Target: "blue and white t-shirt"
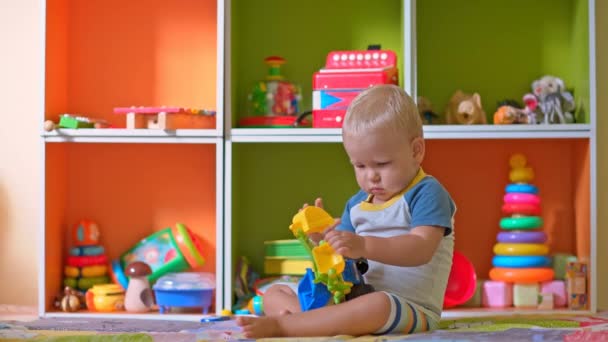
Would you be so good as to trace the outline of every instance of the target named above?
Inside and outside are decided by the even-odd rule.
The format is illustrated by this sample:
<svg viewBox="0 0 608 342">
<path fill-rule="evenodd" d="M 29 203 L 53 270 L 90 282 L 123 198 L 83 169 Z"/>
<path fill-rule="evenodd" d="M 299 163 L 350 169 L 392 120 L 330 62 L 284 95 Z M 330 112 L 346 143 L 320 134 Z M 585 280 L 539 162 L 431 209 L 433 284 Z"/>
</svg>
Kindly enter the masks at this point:
<svg viewBox="0 0 608 342">
<path fill-rule="evenodd" d="M 421 169 L 406 189 L 385 203 L 373 205 L 371 196 L 362 191 L 353 196 L 347 203 L 340 225 L 337 229 L 351 231 L 363 236 L 391 237 L 409 233 L 414 228 L 420 226 L 435 226 L 444 228 L 445 232 L 436 252 L 429 263 L 415 267 L 403 267 L 384 264 L 369 260 L 369 268 L 364 277 L 365 281 L 373 286 L 378 291 L 386 291 L 400 296 L 422 307 L 433 317 L 439 320 L 448 279 L 451 268 L 454 243 L 453 222 L 456 207 L 448 192 L 435 178 L 427 175 Z"/>
</svg>

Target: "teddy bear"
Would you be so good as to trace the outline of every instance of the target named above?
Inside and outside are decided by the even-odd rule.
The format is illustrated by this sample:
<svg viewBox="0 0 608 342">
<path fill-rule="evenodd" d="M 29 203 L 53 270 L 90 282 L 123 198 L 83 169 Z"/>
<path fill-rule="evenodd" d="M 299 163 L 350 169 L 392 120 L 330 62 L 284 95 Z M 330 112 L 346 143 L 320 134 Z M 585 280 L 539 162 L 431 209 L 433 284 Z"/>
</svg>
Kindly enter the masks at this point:
<svg viewBox="0 0 608 342">
<path fill-rule="evenodd" d="M 570 92 L 566 91 L 564 81 L 556 76 L 546 75 L 532 83 L 532 88 L 533 94 L 538 101 L 537 107 L 533 110 L 536 115 L 535 121 L 539 123 L 554 124 L 572 123 L 575 121 L 572 112 L 575 108 L 574 98 Z"/>
<path fill-rule="evenodd" d="M 423 123 L 425 125 L 437 124 L 440 123 L 439 115 L 433 111 L 432 104 L 428 98 L 422 96 L 418 96 L 417 101 L 418 112 Z"/>
<path fill-rule="evenodd" d="M 472 94 L 467 94 L 459 90 L 457 90 L 451 98 L 446 108 L 445 115 L 447 124 L 486 124 L 487 122 L 486 115 L 481 105 L 480 95 L 477 93 Z"/>
</svg>

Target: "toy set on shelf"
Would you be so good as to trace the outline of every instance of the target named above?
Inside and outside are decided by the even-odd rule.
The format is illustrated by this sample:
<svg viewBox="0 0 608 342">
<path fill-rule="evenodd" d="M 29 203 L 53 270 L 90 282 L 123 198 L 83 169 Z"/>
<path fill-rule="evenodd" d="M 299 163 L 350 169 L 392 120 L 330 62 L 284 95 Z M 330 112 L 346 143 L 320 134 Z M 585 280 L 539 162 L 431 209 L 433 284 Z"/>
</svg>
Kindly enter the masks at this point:
<svg viewBox="0 0 608 342">
<path fill-rule="evenodd" d="M 313 267 L 311 258 L 307 251 L 298 240 L 294 239 L 289 240 L 283 240 L 265 241 L 265 248 L 264 273 L 267 276 L 277 276 L 288 275 L 301 276 L 305 274 L 307 268 Z"/>
<path fill-rule="evenodd" d="M 512 124 L 556 124 L 575 123 L 574 111 L 576 109 L 573 94 L 566 90 L 563 80 L 555 76 L 547 75 L 532 82 L 532 92 L 523 96 L 523 106 L 518 101 L 509 99 L 500 102 L 493 116 L 493 123 L 497 125 Z M 486 114 L 482 107 L 480 94 L 476 93 L 471 94 L 457 90 L 450 99 L 444 114 L 445 119 L 441 121 L 441 116 L 433 110 L 430 100 L 422 96 L 417 99 L 419 113 L 424 124 L 440 124 L 440 123 L 469 125 L 474 124 L 487 124 Z"/>
<path fill-rule="evenodd" d="M 503 308 L 508 307 L 550 309 L 567 307 L 571 309 L 586 309 L 586 264 L 577 261 L 577 257 L 567 254 L 556 254 L 550 257 L 546 233 L 542 230 L 543 222 L 541 215 L 541 201 L 538 188 L 531 183 L 534 178 L 534 173 L 523 154 L 514 154 L 510 160 L 511 170 L 509 176 L 511 183 L 507 185 L 502 211 L 506 216 L 500 220 L 501 231 L 497 234 L 497 241 L 493 249 L 495 255 L 492 261 L 493 267 L 489 273 L 490 280 L 478 282 L 477 292 L 473 300 L 464 306 L 475 307 Z"/>
<path fill-rule="evenodd" d="M 140 107 L 133 106 L 129 107 L 118 107 L 114 108 L 114 114 L 121 114 L 126 116 L 126 129 L 139 129 L 141 128 L 167 130 L 184 129 L 209 129 L 215 127 L 215 111 L 191 108 L 174 107 L 164 106 L 159 107 L 139 106 Z"/>
<path fill-rule="evenodd" d="M 203 272 L 184 272 L 203 266 L 202 246 L 199 238 L 183 224 L 179 223 L 175 226 L 158 231 L 143 239 L 117 259 L 112 260 L 108 269 L 108 260 L 104 253 L 103 247 L 98 244 L 100 234 L 97 224 L 90 220 L 82 220 L 72 228 L 72 239 L 75 247 L 71 248 L 65 269 L 65 290 L 56 301 L 56 307 L 66 311 L 76 311 L 80 309 L 87 309 L 93 312 L 113 312 L 117 311 L 146 312 L 158 308 L 161 314 L 173 307 L 201 308 L 203 313 L 207 314 L 211 306 L 215 288 L 215 275 Z"/>
<path fill-rule="evenodd" d="M 215 111 L 211 110 L 178 107 L 162 106 L 133 106 L 129 107 L 114 107 L 113 113 L 126 116 L 126 129 L 155 129 L 164 130 L 187 129 L 210 129 L 215 128 Z M 69 129 L 116 128 L 105 120 L 92 118 L 82 114 L 74 115 L 76 114 L 59 114 L 59 120 L 57 124 L 51 120 L 46 120 L 43 127 L 45 131 L 52 131 L 57 128 L 64 129 Z"/>
</svg>

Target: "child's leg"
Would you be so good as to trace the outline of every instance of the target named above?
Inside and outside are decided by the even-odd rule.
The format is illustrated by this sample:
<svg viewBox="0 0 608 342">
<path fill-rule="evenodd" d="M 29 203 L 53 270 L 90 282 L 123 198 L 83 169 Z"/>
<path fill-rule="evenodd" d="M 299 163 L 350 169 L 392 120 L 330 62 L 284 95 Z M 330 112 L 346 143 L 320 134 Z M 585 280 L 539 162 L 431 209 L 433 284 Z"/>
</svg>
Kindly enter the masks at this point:
<svg viewBox="0 0 608 342">
<path fill-rule="evenodd" d="M 385 292 L 384 293 L 389 297 L 391 304 L 390 315 L 384 325 L 374 333 L 380 335 L 393 333 L 408 334 L 423 332 L 436 329 L 438 325 L 437 319 L 428 314 L 416 304 L 412 303 L 405 299 L 399 296 Z"/>
<path fill-rule="evenodd" d="M 295 313 L 301 311 L 298 297 L 289 286 L 277 284 L 272 286 L 264 293 L 263 300 L 263 305 L 265 316 L 271 316 L 283 315 L 289 313 Z"/>
<path fill-rule="evenodd" d="M 237 317 L 237 324 L 243 327 L 244 335 L 249 338 L 270 337 L 279 337 L 283 336 L 290 337 L 350 335 L 356 336 L 375 333 L 385 325 L 391 313 L 391 301 L 385 292 L 373 292 L 337 305 L 331 305 L 321 308 L 304 312 L 298 312 L 288 315 L 261 317 Z"/>
</svg>

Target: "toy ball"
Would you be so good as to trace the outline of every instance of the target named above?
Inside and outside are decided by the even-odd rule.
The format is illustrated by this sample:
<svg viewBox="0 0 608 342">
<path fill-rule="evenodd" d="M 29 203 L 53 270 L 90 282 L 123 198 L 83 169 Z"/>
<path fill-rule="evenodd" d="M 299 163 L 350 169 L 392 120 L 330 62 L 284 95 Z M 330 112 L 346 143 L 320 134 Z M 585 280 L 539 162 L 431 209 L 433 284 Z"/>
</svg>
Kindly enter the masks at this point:
<svg viewBox="0 0 608 342">
<path fill-rule="evenodd" d="M 95 222 L 91 220 L 83 219 L 73 226 L 72 233 L 72 243 L 76 246 L 98 245 L 99 241 L 100 234 L 98 226 Z"/>
<path fill-rule="evenodd" d="M 444 298 L 443 308 L 448 308 L 464 304 L 466 302 L 471 298 L 472 298 L 476 290 L 477 276 L 473 264 L 462 254 L 460 252 L 454 251 L 453 256 L 453 261 Z"/>
</svg>

